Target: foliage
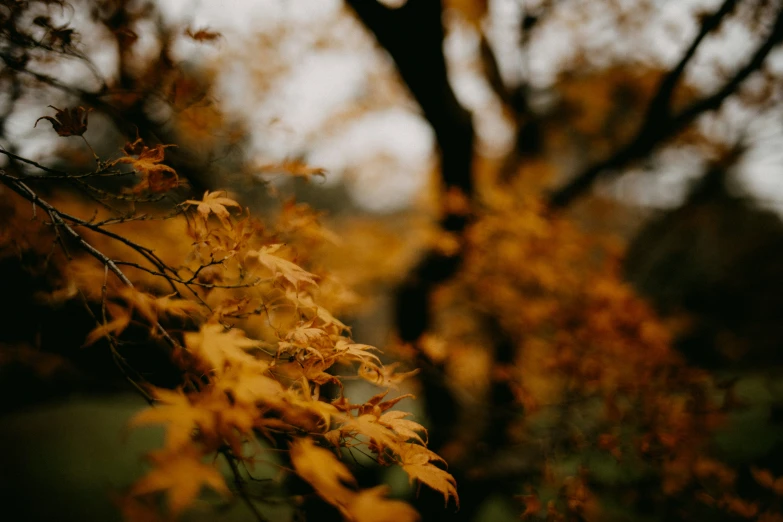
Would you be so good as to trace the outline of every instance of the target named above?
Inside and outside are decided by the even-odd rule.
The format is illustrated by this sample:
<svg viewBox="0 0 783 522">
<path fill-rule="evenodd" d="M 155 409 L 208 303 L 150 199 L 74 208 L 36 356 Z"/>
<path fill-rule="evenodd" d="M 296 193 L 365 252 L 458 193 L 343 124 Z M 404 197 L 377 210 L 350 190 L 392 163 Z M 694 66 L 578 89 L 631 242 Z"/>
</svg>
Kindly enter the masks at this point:
<svg viewBox="0 0 783 522">
<path fill-rule="evenodd" d="M 86 359 L 108 353 L 116 371 L 150 405 L 130 419 L 130 427 L 162 426 L 164 445 L 148 455 L 149 469 L 116 502 L 127 520 L 175 520 L 209 499 L 215 504 L 238 497 L 257 520 L 267 520 L 264 508 L 280 501 L 294 507 L 298 516 L 327 519 L 326 504 L 343 519 L 359 522 L 413 521 L 444 516 L 472 518 L 490 494 L 516 498 L 520 518 L 551 521 L 628 519 L 651 514 L 667 519 L 780 519 L 781 480 L 774 466 L 729 463 L 716 448 L 715 436 L 742 407 L 733 382 L 687 364 L 674 345 L 688 318 L 660 316 L 623 279 L 624 247 L 618 238 L 589 229 L 561 210 L 602 175 L 648 157 L 666 140 L 695 147 L 719 169 L 737 158 L 736 149 L 689 125 L 702 113 L 719 108 L 783 38 L 783 10 L 746 63 L 707 95 L 681 79 L 700 42 L 742 3 L 726 0 L 712 13 L 700 14 L 695 38 L 675 66 L 584 65 L 591 57 L 577 56 L 570 65 L 581 74 L 561 73 L 551 88 L 558 99 L 538 114 L 527 101 L 531 85 L 506 89 L 482 28 L 490 7 L 486 1 L 409 2 L 395 10 L 370 0 L 347 2 L 395 60 L 401 76 L 435 131 L 441 160 L 442 197 L 428 211 L 439 223 L 397 222 L 398 234 L 355 222 L 338 233 L 324 226 L 322 214 L 265 183 L 266 175 L 283 173 L 304 183 L 327 172 L 298 158 L 256 164 L 237 151 L 246 136 L 212 98 L 213 71 L 193 71 L 173 58 L 177 42 L 216 48 L 228 43 L 224 35 L 207 27 L 167 27 L 151 3 L 87 1 L 91 28 L 117 48 L 116 71 L 103 77 L 80 43 L 85 36 L 57 15 L 85 5 L 42 0 L 2 6 L 2 82 L 9 87 L 9 112 L 28 95 L 44 115 L 30 121 L 33 134 L 75 144 L 42 159 L 7 137 L 7 114 L 0 122 L 5 162 L 0 172 L 0 262 L 20 278 L 36 307 L 87 319 L 89 328 L 73 328 Z M 516 148 L 501 165 L 473 157 L 474 131 L 470 115 L 450 87 L 443 50 L 443 5 L 479 36 L 484 73 L 515 127 Z M 397 338 L 385 352 L 360 341 L 338 317 L 382 284 L 396 285 Z M 16 357 L 45 368 L 61 359 L 39 360 L 40 326 L 4 345 L 1 361 Z M 582 156 L 587 168 L 549 196 L 558 158 L 544 158 L 547 148 Z M 376 469 L 400 469 L 417 488 L 417 498 L 393 499 Z M 84 68 L 83 84 L 70 84 L 41 71 L 68 59 Z M 388 395 L 403 385 L 422 392 L 430 424 L 413 418 L 412 394 Z M 522 45 L 527 42 L 552 2 L 540 2 L 538 14 L 524 13 Z M 143 27 L 156 27 L 156 52 L 145 55 L 138 45 Z M 357 380 L 382 388 L 363 402 L 347 391 Z M 268 208 L 246 208 L 251 190 L 262 194 Z M 772 13 L 772 2 L 758 2 L 741 13 Z M 257 469 L 272 466 L 276 474 L 257 478 Z M 376 465 L 362 468 L 357 453 Z M 236 171 L 242 179 L 223 184 Z"/>
</svg>

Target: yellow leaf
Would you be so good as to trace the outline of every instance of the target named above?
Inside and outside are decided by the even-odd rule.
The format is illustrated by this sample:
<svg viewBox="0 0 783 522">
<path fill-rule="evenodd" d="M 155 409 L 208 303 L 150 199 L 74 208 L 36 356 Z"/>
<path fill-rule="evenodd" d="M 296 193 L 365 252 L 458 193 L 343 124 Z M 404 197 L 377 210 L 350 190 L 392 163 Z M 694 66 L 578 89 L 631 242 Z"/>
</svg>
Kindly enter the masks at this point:
<svg viewBox="0 0 783 522">
<path fill-rule="evenodd" d="M 391 429 L 405 440 L 413 439 L 422 444 L 426 443 L 417 432 L 423 431 L 426 435 L 426 430 L 421 424 L 403 418 L 412 414 L 411 413 L 400 411 L 390 411 L 383 414 L 378 420 L 379 423 Z"/>
<path fill-rule="evenodd" d="M 332 452 L 323 448 L 316 446 L 309 437 L 292 441 L 290 451 L 291 461 L 298 475 L 312 486 L 318 495 L 326 501 L 339 508 L 344 509 L 352 498 L 355 492 L 345 486 L 355 484 L 355 479 L 346 466 L 336 458 Z"/>
<path fill-rule="evenodd" d="M 227 495 L 229 491 L 221 474 L 213 467 L 202 462 L 200 457 L 193 449 L 174 453 L 162 452 L 149 455 L 155 466 L 153 470 L 135 484 L 130 493 L 136 496 L 165 490 L 170 510 L 175 516 L 179 514 L 196 499 L 203 485 L 207 485 L 220 493 Z"/>
<path fill-rule="evenodd" d="M 123 308 L 119 307 L 120 312 L 112 320 L 100 325 L 88 333 L 83 346 L 86 347 L 91 345 L 100 339 L 107 336 L 114 336 L 118 335 L 127 328 L 130 323 L 131 315 L 129 311 Z"/>
<path fill-rule="evenodd" d="M 372 414 L 367 414 L 354 418 L 349 418 L 340 429 L 345 433 L 354 433 L 368 437 L 377 448 L 378 446 L 379 452 L 388 447 L 397 452 L 398 442 L 396 434 L 389 428 L 378 423 L 378 418 Z"/>
<path fill-rule="evenodd" d="M 411 481 L 416 480 L 443 494 L 446 505 L 450 497 L 454 497 L 457 507 L 459 507 L 459 499 L 456 488 L 456 482 L 453 476 L 444 470 L 435 466 L 432 461 L 442 461 L 444 460 L 423 446 L 407 443 L 403 445 L 403 450 L 399 452 L 402 462 L 402 468 L 409 476 Z"/>
<path fill-rule="evenodd" d="M 383 486 L 361 491 L 353 489 L 355 481 L 347 467 L 338 460 L 332 452 L 317 446 L 309 439 L 298 439 L 291 444 L 291 460 L 298 475 L 310 484 L 323 499 L 338 508 L 346 519 L 355 522 L 417 522 L 420 518 L 417 512 L 410 506 L 403 502 L 386 498 L 387 487 Z"/>
<path fill-rule="evenodd" d="M 293 160 L 288 160 L 278 164 L 268 164 L 257 167 L 256 171 L 260 174 L 287 174 L 294 177 L 300 177 L 308 180 L 314 176 L 326 177 L 326 173 L 324 169 L 311 167 L 299 161 Z"/>
<path fill-rule="evenodd" d="M 380 366 L 370 363 L 365 362 L 359 369 L 359 376 L 372 383 L 382 387 L 387 387 L 396 388 L 399 383 L 411 376 L 415 375 L 419 372 L 418 368 L 409 372 L 399 373 L 395 374 L 394 372 L 399 363 L 394 363 L 384 366 Z"/>
<path fill-rule="evenodd" d="M 185 343 L 189 350 L 198 356 L 207 365 L 209 370 L 213 370 L 220 374 L 224 372 L 227 366 L 236 365 L 258 366 L 261 362 L 244 350 L 257 347 L 259 343 L 246 337 L 241 330 L 233 329 L 226 331 L 220 324 L 204 324 L 199 332 L 189 332 L 184 335 Z"/>
<path fill-rule="evenodd" d="M 386 497 L 389 487 L 384 485 L 366 490 L 362 490 L 356 494 L 347 508 L 355 522 L 416 522 L 420 520 L 418 512 L 407 503 L 397 500 L 391 500 Z"/>
<path fill-rule="evenodd" d="M 317 286 L 315 276 L 294 263 L 275 254 L 280 248 L 282 244 L 275 244 L 262 247 L 260 250 L 252 250 L 247 253 L 246 260 L 255 260 L 273 272 L 276 276 L 280 276 L 298 291 L 300 284 L 305 284 Z"/>
<path fill-rule="evenodd" d="M 232 226 L 230 220 L 230 213 L 227 207 L 236 207 L 241 208 L 240 204 L 233 200 L 225 196 L 225 192 L 219 191 L 212 192 L 206 191 L 201 201 L 193 200 L 187 200 L 182 205 L 196 205 L 200 215 L 205 219 L 211 214 L 214 214 L 221 222 L 226 229 L 231 230 Z"/>
<path fill-rule="evenodd" d="M 150 424 L 166 424 L 165 447 L 172 449 L 181 447 L 189 443 L 193 433 L 196 428 L 206 431 L 212 431 L 214 427 L 214 417 L 212 412 L 191 403 L 190 399 L 181 390 L 175 391 L 160 389 L 155 389 L 153 395 L 162 405 L 152 407 L 144 410 L 135 415 L 129 422 L 129 426 L 133 427 Z"/>
<path fill-rule="evenodd" d="M 335 351 L 344 359 L 348 361 L 355 361 L 375 367 L 382 365 L 380 359 L 370 351 L 380 351 L 376 348 L 369 345 L 353 343 L 348 339 L 343 337 L 338 340 L 334 347 Z"/>
</svg>

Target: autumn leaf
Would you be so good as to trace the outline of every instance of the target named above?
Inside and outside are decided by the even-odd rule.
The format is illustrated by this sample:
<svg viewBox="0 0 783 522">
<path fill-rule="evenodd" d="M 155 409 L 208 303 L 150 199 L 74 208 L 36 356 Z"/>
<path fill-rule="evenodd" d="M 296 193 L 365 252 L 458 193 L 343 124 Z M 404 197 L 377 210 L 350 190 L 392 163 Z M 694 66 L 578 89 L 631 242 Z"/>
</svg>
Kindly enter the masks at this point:
<svg viewBox="0 0 783 522">
<path fill-rule="evenodd" d="M 295 440 L 291 445 L 291 460 L 298 475 L 312 486 L 318 495 L 326 501 L 338 508 L 346 519 L 355 522 L 416 522 L 420 520 L 418 513 L 409 505 L 401 501 L 386 498 L 388 487 L 382 486 L 360 491 L 355 491 L 355 479 L 345 465 L 337 459 L 332 452 L 317 446 L 308 438 Z"/>
<path fill-rule="evenodd" d="M 275 164 L 268 164 L 257 167 L 256 171 L 260 174 L 287 174 L 294 177 L 300 177 L 307 180 L 314 176 L 326 177 L 326 173 L 324 169 L 311 167 L 299 161 L 293 160 L 288 160 L 281 163 Z"/>
<path fill-rule="evenodd" d="M 446 505 L 450 497 L 454 497 L 457 507 L 459 507 L 459 499 L 456 488 L 456 482 L 453 476 L 446 471 L 434 465 L 433 462 L 443 462 L 442 458 L 430 450 L 423 446 L 411 443 L 403 443 L 399 453 L 402 463 L 403 470 L 408 474 L 411 481 L 416 480 L 443 494 Z"/>
<path fill-rule="evenodd" d="M 130 325 L 132 313 L 128 307 L 119 305 L 115 303 L 107 303 L 106 308 L 112 319 L 101 324 L 87 334 L 83 347 L 89 347 L 100 339 L 109 336 L 118 336 Z"/>
<path fill-rule="evenodd" d="M 374 354 L 370 352 L 375 351 L 379 351 L 377 348 L 366 344 L 353 343 L 348 339 L 343 337 L 336 342 L 334 348 L 341 358 L 347 361 L 357 361 L 365 365 L 369 365 L 376 367 L 381 365 L 380 359 Z"/>
<path fill-rule="evenodd" d="M 351 434 L 362 435 L 368 438 L 372 442 L 371 446 L 375 446 L 380 452 L 386 448 L 390 448 L 396 452 L 398 448 L 398 438 L 392 430 L 378 422 L 378 418 L 370 413 L 353 418 L 348 418 L 340 428 L 344 434 Z"/>
<path fill-rule="evenodd" d="M 400 411 L 390 411 L 385 413 L 378 419 L 378 423 L 391 429 L 405 441 L 412 439 L 422 444 L 426 443 L 417 432 L 424 432 L 426 435 L 426 429 L 418 423 L 404 418 L 412 414 L 411 413 Z"/>
<path fill-rule="evenodd" d="M 405 502 L 386 498 L 389 490 L 388 486 L 381 485 L 370 489 L 359 491 L 352 499 L 347 507 L 347 511 L 351 514 L 355 522 L 416 522 L 420 520 L 420 516 L 416 510 Z"/>
<path fill-rule="evenodd" d="M 361 405 L 353 405 L 348 409 L 357 409 L 359 414 L 364 414 L 371 413 L 377 416 L 381 416 L 382 413 L 396 405 L 399 402 L 407 398 L 414 398 L 413 394 L 404 394 L 383 402 L 383 398 L 388 394 L 389 390 L 385 390 L 377 394 Z"/>
<path fill-rule="evenodd" d="M 262 247 L 260 250 L 252 250 L 247 253 L 246 260 L 252 260 L 257 261 L 262 265 L 272 271 L 276 276 L 280 276 L 297 290 L 302 285 L 310 285 L 317 286 L 315 275 L 308 272 L 296 264 L 275 254 L 282 246 L 282 244 L 275 244 Z"/>
<path fill-rule="evenodd" d="M 125 149 L 126 157 L 115 160 L 113 164 L 130 164 L 135 171 L 141 176 L 142 182 L 132 189 L 135 194 L 147 190 L 154 193 L 163 192 L 176 188 L 179 184 L 179 179 L 174 169 L 162 163 L 164 156 L 164 149 L 175 145 L 163 145 L 159 144 L 152 148 L 143 145 L 139 139 L 132 144 L 126 145 Z"/>
<path fill-rule="evenodd" d="M 183 447 L 190 441 L 193 433 L 197 427 L 203 430 L 211 431 L 214 427 L 214 418 L 211 412 L 201 407 L 192 404 L 189 398 L 181 390 L 173 391 L 158 388 L 153 391 L 153 395 L 160 404 L 144 410 L 135 415 L 129 422 L 130 427 L 152 424 L 166 424 L 165 447 L 171 449 Z"/>
<path fill-rule="evenodd" d="M 57 111 L 55 117 L 45 116 L 39 118 L 36 122 L 34 128 L 40 120 L 48 120 L 52 125 L 57 134 L 62 137 L 75 136 L 82 136 L 87 129 L 88 115 L 91 109 L 85 109 L 81 106 L 73 108 L 59 109 L 50 105 L 49 107 Z"/>
<path fill-rule="evenodd" d="M 309 438 L 295 439 L 291 444 L 290 451 L 291 461 L 299 477 L 309 483 L 320 497 L 334 506 L 344 509 L 353 497 L 354 491 L 346 487 L 355 485 L 355 479 L 346 466 L 336 458 L 332 452 L 326 449 L 319 447 Z"/>
<path fill-rule="evenodd" d="M 365 362 L 359 369 L 359 376 L 372 383 L 378 386 L 384 387 L 397 388 L 397 385 L 409 377 L 415 375 L 420 371 L 417 369 L 408 372 L 398 373 L 394 373 L 399 363 L 394 363 L 383 366 Z"/>
<path fill-rule="evenodd" d="M 212 466 L 203 463 L 199 454 L 190 446 L 181 451 L 173 453 L 164 451 L 151 454 L 150 458 L 154 465 L 154 469 L 134 485 L 131 490 L 131 494 L 137 496 L 161 491 L 165 491 L 170 509 L 173 515 L 177 516 L 196 499 L 203 485 L 207 485 L 221 494 L 228 495 L 229 491 L 221 474 Z"/>
<path fill-rule="evenodd" d="M 259 347 L 258 341 L 247 338 L 241 330 L 235 329 L 226 330 L 220 324 L 204 324 L 198 332 L 187 332 L 184 337 L 187 348 L 205 362 L 209 369 L 221 374 L 225 371 L 227 365 L 240 365 L 257 366 L 262 363 L 246 352 L 247 349 Z"/>
<path fill-rule="evenodd" d="M 228 230 L 232 230 L 232 225 L 230 219 L 230 213 L 227 207 L 234 207 L 241 208 L 240 204 L 233 200 L 227 197 L 225 192 L 221 191 L 210 192 L 206 191 L 201 201 L 195 200 L 187 200 L 182 205 L 195 205 L 198 212 L 205 221 L 210 214 L 214 214 L 221 222 L 224 227 Z"/>
</svg>

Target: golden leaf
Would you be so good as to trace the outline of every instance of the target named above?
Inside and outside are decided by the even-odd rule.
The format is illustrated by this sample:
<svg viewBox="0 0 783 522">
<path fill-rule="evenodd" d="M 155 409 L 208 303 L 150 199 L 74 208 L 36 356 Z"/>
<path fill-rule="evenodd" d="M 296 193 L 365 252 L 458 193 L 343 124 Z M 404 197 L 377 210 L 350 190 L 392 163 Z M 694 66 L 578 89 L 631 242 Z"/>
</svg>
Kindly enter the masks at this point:
<svg viewBox="0 0 783 522">
<path fill-rule="evenodd" d="M 402 463 L 402 468 L 409 476 L 411 481 L 416 480 L 443 494 L 446 505 L 450 497 L 454 497 L 457 507 L 459 507 L 459 499 L 456 488 L 456 482 L 453 476 L 446 471 L 435 466 L 432 462 L 437 461 L 443 462 L 442 458 L 430 450 L 417 444 L 405 443 L 399 453 Z"/>
<path fill-rule="evenodd" d="M 225 196 L 225 192 L 219 191 L 212 192 L 206 191 L 201 201 L 195 200 L 186 200 L 182 205 L 195 205 L 200 215 L 205 219 L 211 214 L 214 214 L 221 222 L 226 229 L 231 230 L 232 226 L 230 220 L 230 213 L 227 207 L 236 207 L 241 208 L 240 204 L 234 200 Z"/>
<path fill-rule="evenodd" d="M 382 485 L 367 490 L 363 490 L 355 494 L 347 508 L 347 510 L 356 522 L 416 522 L 420 520 L 420 516 L 416 510 L 404 501 L 386 499 L 389 487 Z"/>
<path fill-rule="evenodd" d="M 367 362 L 359 368 L 359 376 L 372 383 L 382 387 L 396 388 L 398 384 L 409 377 L 415 375 L 420 371 L 417 369 L 402 373 L 394 373 L 399 363 L 394 363 L 384 366 L 380 366 Z"/>
<path fill-rule="evenodd" d="M 178 515 L 196 499 L 203 485 L 207 485 L 221 494 L 228 495 L 229 491 L 221 474 L 212 466 L 203 463 L 194 449 L 190 448 L 175 453 L 161 452 L 149 455 L 155 466 L 153 470 L 135 484 L 130 493 L 136 496 L 165 490 L 171 514 Z"/>
<path fill-rule="evenodd" d="M 381 486 L 361 491 L 354 490 L 355 480 L 347 467 L 338 460 L 332 452 L 317 446 L 308 438 L 295 440 L 291 446 L 291 460 L 298 475 L 310 484 L 323 499 L 338 508 L 346 520 L 357 522 L 417 522 L 420 518 L 417 512 L 409 505 L 401 501 L 385 498 L 389 487 Z"/>
<path fill-rule="evenodd" d="M 220 324 L 204 324 L 198 332 L 189 332 L 184 335 L 185 343 L 189 350 L 198 356 L 201 360 L 205 362 L 209 370 L 213 370 L 220 374 L 224 372 L 227 365 L 240 365 L 257 366 L 262 363 L 244 350 L 259 347 L 258 341 L 247 338 L 241 330 L 233 329 L 226 331 Z"/>
<path fill-rule="evenodd" d="M 313 168 L 299 161 L 293 160 L 288 160 L 278 164 L 273 164 L 261 165 L 255 169 L 260 174 L 276 174 L 280 173 L 287 174 L 294 177 L 300 177 L 308 180 L 314 176 L 326 177 L 325 169 L 319 168 Z"/>
<path fill-rule="evenodd" d="M 417 432 L 422 432 L 427 433 L 426 429 L 418 423 L 404 418 L 412 414 L 411 413 L 400 411 L 390 411 L 383 414 L 378 420 L 379 423 L 391 429 L 405 441 L 413 439 L 424 445 L 426 443 Z"/>
<path fill-rule="evenodd" d="M 246 260 L 255 260 L 273 272 L 277 276 L 281 277 L 297 290 L 303 284 L 317 286 L 315 275 L 308 272 L 296 264 L 275 254 L 282 247 L 281 243 L 262 247 L 260 250 L 252 250 L 247 253 Z"/>
<path fill-rule="evenodd" d="M 162 389 L 155 389 L 153 395 L 162 404 L 144 410 L 135 415 L 129 422 L 129 426 L 133 427 L 150 424 L 166 424 L 165 446 L 170 449 L 178 448 L 186 445 L 191 439 L 193 433 L 196 428 L 206 431 L 211 431 L 214 427 L 214 419 L 211 412 L 198 406 L 194 406 L 188 397 L 181 390 L 173 391 Z"/>
<path fill-rule="evenodd" d="M 309 437 L 292 441 L 290 453 L 291 461 L 298 475 L 312 486 L 318 495 L 326 501 L 339 508 L 343 509 L 347 506 L 355 492 L 346 486 L 355 484 L 355 479 L 346 466 L 336 458 L 332 452 L 323 448 L 316 446 Z"/>
</svg>

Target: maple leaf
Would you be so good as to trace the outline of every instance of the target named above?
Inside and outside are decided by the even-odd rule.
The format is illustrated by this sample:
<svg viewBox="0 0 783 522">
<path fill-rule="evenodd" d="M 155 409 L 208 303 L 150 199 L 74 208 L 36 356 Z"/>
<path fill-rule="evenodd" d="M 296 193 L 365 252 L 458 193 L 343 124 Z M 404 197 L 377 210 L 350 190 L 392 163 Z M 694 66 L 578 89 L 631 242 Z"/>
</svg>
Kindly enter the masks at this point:
<svg viewBox="0 0 783 522">
<path fill-rule="evenodd" d="M 369 489 L 360 491 L 353 497 L 346 510 L 352 515 L 352 519 L 356 522 L 418 522 L 421 517 L 415 509 L 405 502 L 386 498 L 390 487 L 382 485 Z"/>
<path fill-rule="evenodd" d="M 308 272 L 296 264 L 277 255 L 273 255 L 282 247 L 282 244 L 275 244 L 262 247 L 260 250 L 251 250 L 246 255 L 246 260 L 251 259 L 256 260 L 261 264 L 273 272 L 276 276 L 280 276 L 292 286 L 298 290 L 301 284 L 317 286 L 315 275 Z"/>
<path fill-rule="evenodd" d="M 339 508 L 344 508 L 349 502 L 355 491 L 345 486 L 355 484 L 355 479 L 346 466 L 336 458 L 332 452 L 318 446 L 309 438 L 303 438 L 292 441 L 290 448 L 291 461 L 299 477 L 309 483 L 320 497 Z"/>
<path fill-rule="evenodd" d="M 342 337 L 336 343 L 334 348 L 341 358 L 351 361 L 358 361 L 365 365 L 370 365 L 376 367 L 381 365 L 380 359 L 370 351 L 381 351 L 374 347 L 369 345 L 354 343 L 349 339 Z"/>
<path fill-rule="evenodd" d="M 216 191 L 212 192 L 206 191 L 201 201 L 195 200 L 186 200 L 182 205 L 195 205 L 197 210 L 205 221 L 210 214 L 214 214 L 221 222 L 225 229 L 232 230 L 232 225 L 230 219 L 230 213 L 227 207 L 236 207 L 241 208 L 240 204 L 234 200 L 227 197 L 225 192 L 221 191 Z"/>
<path fill-rule="evenodd" d="M 398 453 L 402 461 L 402 468 L 408 474 L 411 481 L 416 480 L 443 494 L 446 506 L 450 497 L 454 497 L 457 507 L 459 507 L 459 499 L 456 488 L 456 481 L 450 473 L 434 465 L 433 462 L 445 462 L 441 457 L 425 447 L 417 444 L 409 443 L 403 443 Z"/>
<path fill-rule="evenodd" d="M 171 449 L 178 448 L 186 445 L 191 439 L 193 432 L 197 427 L 203 431 L 212 431 L 214 427 L 214 418 L 211 412 L 201 407 L 192 404 L 188 396 L 184 394 L 181 390 L 173 391 L 158 388 L 153 391 L 154 397 L 162 404 L 144 410 L 135 415 L 129 422 L 129 426 L 133 427 L 150 424 L 166 424 L 165 446 Z"/>
<path fill-rule="evenodd" d="M 109 336 L 118 336 L 130 325 L 132 314 L 130 310 L 125 306 L 121 306 L 115 303 L 107 303 L 106 306 L 107 311 L 112 318 L 111 320 L 101 324 L 87 334 L 83 347 L 87 347 L 93 344 L 102 338 Z"/>
<path fill-rule="evenodd" d="M 233 329 L 226 331 L 220 324 L 204 324 L 198 332 L 189 332 L 184 335 L 185 345 L 202 360 L 206 363 L 210 370 L 215 370 L 218 374 L 223 373 L 228 365 L 240 365 L 257 366 L 262 363 L 244 350 L 259 347 L 258 341 L 247 338 L 241 330 Z"/>
<path fill-rule="evenodd" d="M 345 465 L 337 459 L 332 452 L 315 445 L 312 440 L 305 438 L 294 441 L 291 445 L 291 460 L 298 475 L 312 486 L 318 495 L 326 501 L 338 508 L 346 519 L 355 522 L 416 522 L 420 520 L 419 514 L 410 506 L 404 502 L 385 498 L 389 487 L 381 486 L 361 491 L 355 491 L 355 479 Z"/>
<path fill-rule="evenodd" d="M 373 444 L 377 448 L 379 453 L 386 448 L 392 448 L 395 452 L 398 448 L 398 439 L 395 433 L 387 427 L 378 423 L 378 418 L 370 413 L 353 418 L 348 418 L 340 428 L 343 433 L 354 433 L 366 436 Z"/>
<path fill-rule="evenodd" d="M 404 394 L 384 402 L 383 398 L 388 394 L 389 390 L 385 390 L 377 394 L 371 398 L 365 404 L 349 406 L 349 409 L 358 409 L 358 413 L 361 414 L 371 413 L 377 416 L 381 416 L 382 413 L 391 408 L 403 399 L 415 397 L 411 394 Z"/>
<path fill-rule="evenodd" d="M 154 303 L 158 313 L 162 313 L 171 316 L 185 318 L 192 315 L 203 313 L 203 307 L 196 302 L 185 299 L 174 298 L 170 295 L 155 299 Z"/>
<path fill-rule="evenodd" d="M 313 326 L 313 320 L 298 324 L 294 329 L 290 330 L 286 336 L 286 340 L 292 343 L 304 346 L 311 345 L 320 345 L 325 341 L 329 340 L 328 334 L 323 329 Z"/>
<path fill-rule="evenodd" d="M 397 385 L 409 377 L 417 374 L 420 370 L 418 369 L 402 373 L 394 373 L 399 363 L 394 363 L 384 366 L 380 366 L 366 361 L 359 369 L 359 376 L 372 383 L 382 387 L 386 387 L 397 388 Z"/>
<path fill-rule="evenodd" d="M 75 136 L 82 136 L 87 129 L 88 115 L 91 109 L 85 109 L 81 106 L 73 108 L 59 109 L 53 106 L 49 105 L 49 107 L 57 111 L 55 117 L 45 116 L 38 118 L 35 123 L 34 128 L 40 120 L 48 120 L 52 125 L 57 134 L 62 137 Z"/>
<path fill-rule="evenodd" d="M 152 148 L 143 145 L 142 140 L 137 140 L 132 144 L 127 144 L 124 149 L 127 156 L 116 160 L 112 164 L 130 164 L 135 171 L 141 176 L 142 182 L 133 188 L 133 192 L 137 193 L 147 190 L 151 192 L 163 192 L 179 186 L 179 179 L 175 170 L 167 165 L 161 163 L 164 158 L 164 149 L 175 145 L 165 145 L 159 144 Z"/>
<path fill-rule="evenodd" d="M 390 411 L 383 414 L 378 420 L 378 423 L 390 428 L 405 440 L 413 439 L 424 445 L 426 443 L 417 432 L 423 431 L 426 435 L 426 429 L 420 424 L 404 418 L 412 414 L 408 412 L 398 411 Z"/>
<path fill-rule="evenodd" d="M 196 499 L 203 485 L 207 485 L 221 494 L 228 495 L 229 491 L 221 474 L 212 466 L 203 463 L 200 457 L 194 448 L 186 447 L 183 451 L 173 452 L 156 452 L 149 456 L 156 467 L 131 488 L 131 495 L 137 496 L 160 491 L 165 491 L 171 513 L 177 516 Z"/>
</svg>

